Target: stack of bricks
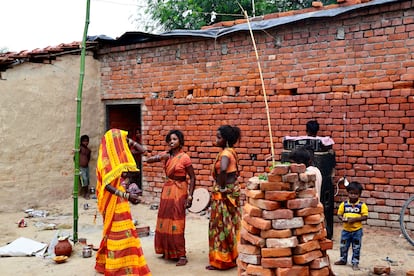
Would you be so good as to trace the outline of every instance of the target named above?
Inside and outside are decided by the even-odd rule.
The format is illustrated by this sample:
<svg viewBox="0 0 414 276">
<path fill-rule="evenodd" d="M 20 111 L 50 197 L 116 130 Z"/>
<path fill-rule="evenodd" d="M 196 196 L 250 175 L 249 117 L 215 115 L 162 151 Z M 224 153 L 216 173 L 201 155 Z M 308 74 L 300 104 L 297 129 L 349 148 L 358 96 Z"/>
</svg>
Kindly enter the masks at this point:
<svg viewBox="0 0 414 276">
<path fill-rule="evenodd" d="M 323 206 L 318 200 L 314 186 L 316 178 L 314 173 L 307 172 L 304 164 L 282 164 L 274 166 L 266 181 L 253 176 L 246 185 L 246 202 L 243 207 L 243 216 L 240 242 L 238 246 L 239 253 L 238 264 L 238 276 L 283 276 L 298 275 L 305 276 L 310 275 L 315 276 L 332 274 L 329 259 L 326 251 L 332 248 L 333 242 L 326 238 L 327 234 L 324 225 L 324 215 Z"/>
</svg>

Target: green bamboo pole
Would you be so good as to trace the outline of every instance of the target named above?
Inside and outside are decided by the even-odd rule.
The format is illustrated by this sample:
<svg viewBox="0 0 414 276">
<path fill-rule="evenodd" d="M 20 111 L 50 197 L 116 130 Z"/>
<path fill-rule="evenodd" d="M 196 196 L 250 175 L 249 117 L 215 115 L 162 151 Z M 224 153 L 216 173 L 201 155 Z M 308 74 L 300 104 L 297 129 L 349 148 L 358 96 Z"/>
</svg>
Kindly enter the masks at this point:
<svg viewBox="0 0 414 276">
<path fill-rule="evenodd" d="M 90 0 L 86 0 L 86 17 L 83 36 L 81 47 L 80 73 L 77 95 L 76 102 L 77 100 L 76 132 L 75 130 L 75 171 L 73 193 L 74 204 L 73 205 L 73 218 L 74 222 L 73 229 L 73 241 L 76 243 L 78 240 L 78 202 L 79 180 L 80 173 L 79 166 L 80 140 L 81 116 L 82 95 L 83 83 L 85 72 L 86 43 L 89 23 L 90 5 Z"/>
</svg>

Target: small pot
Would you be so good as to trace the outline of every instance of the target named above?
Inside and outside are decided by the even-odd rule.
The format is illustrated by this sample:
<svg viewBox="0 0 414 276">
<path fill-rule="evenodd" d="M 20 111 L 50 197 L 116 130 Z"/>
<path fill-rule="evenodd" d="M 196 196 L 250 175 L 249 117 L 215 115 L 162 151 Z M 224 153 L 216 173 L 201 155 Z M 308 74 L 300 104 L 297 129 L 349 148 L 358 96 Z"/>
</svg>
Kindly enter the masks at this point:
<svg viewBox="0 0 414 276">
<path fill-rule="evenodd" d="M 92 248 L 88 246 L 84 247 L 83 246 L 82 254 L 83 258 L 88 258 L 92 256 Z"/>
</svg>

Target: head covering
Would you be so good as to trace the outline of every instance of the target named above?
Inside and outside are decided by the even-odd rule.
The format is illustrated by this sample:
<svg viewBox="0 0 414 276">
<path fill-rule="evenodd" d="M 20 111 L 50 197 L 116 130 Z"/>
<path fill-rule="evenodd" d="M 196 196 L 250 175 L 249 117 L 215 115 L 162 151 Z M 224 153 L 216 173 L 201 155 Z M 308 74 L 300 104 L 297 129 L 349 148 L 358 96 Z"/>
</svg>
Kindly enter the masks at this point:
<svg viewBox="0 0 414 276">
<path fill-rule="evenodd" d="M 96 189 L 98 202 L 98 207 L 100 211 L 103 211 L 104 207 L 101 203 L 105 202 L 104 197 L 106 185 L 110 184 L 116 188 L 120 185 L 120 177 L 122 172 L 131 171 L 138 171 L 134 158 L 129 148 L 127 141 L 127 136 L 128 132 L 120 129 L 109 129 L 102 138 L 98 154 L 96 173 L 97 173 L 97 185 Z"/>
</svg>

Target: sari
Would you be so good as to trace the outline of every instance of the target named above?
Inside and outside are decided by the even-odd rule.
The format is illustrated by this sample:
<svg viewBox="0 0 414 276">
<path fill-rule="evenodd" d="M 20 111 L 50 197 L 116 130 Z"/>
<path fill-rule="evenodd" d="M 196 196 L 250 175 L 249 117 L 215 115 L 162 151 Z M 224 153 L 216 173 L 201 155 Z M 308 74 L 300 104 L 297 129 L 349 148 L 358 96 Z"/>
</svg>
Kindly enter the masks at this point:
<svg viewBox="0 0 414 276">
<path fill-rule="evenodd" d="M 119 129 L 110 129 L 102 138 L 98 154 L 97 167 L 97 183 L 96 190 L 98 210 L 103 215 L 103 237 L 96 255 L 96 261 L 95 270 L 100 273 L 113 276 L 124 275 L 150 276 L 151 274 L 146 262 L 138 235 L 132 219 L 130 208 L 128 200 L 117 196 L 104 189 L 106 185 L 111 185 L 124 193 L 126 188 L 121 185 L 122 180 L 121 174 L 126 171 L 137 171 L 135 162 L 126 142 L 127 132 Z"/>
<path fill-rule="evenodd" d="M 166 175 L 166 180 L 162 189 L 157 219 L 154 242 L 155 252 L 158 254 L 163 254 L 165 259 L 177 259 L 186 256 L 184 231 L 185 233 L 185 227 L 186 207 L 188 195 L 188 185 L 187 180 L 174 180 L 177 179 L 185 179 L 186 175 L 186 171 L 185 168 L 191 165 L 191 160 L 189 156 L 181 150 L 176 156 L 172 156 L 165 162 L 164 167 Z"/>
<path fill-rule="evenodd" d="M 226 187 L 228 191 L 225 195 L 219 191 L 219 185 L 215 182 L 212 193 L 210 202 L 211 210 L 209 225 L 209 262 L 211 266 L 221 270 L 229 269 L 237 266 L 236 262 L 238 255 L 237 245 L 240 238 L 241 216 L 240 203 L 239 199 L 240 195 L 240 186 L 237 181 L 234 183 L 227 183 Z M 237 172 L 237 165 L 238 161 L 236 152 L 231 148 L 227 148 L 219 153 L 213 165 L 212 174 L 215 180 L 220 170 L 220 165 L 222 156 L 226 156 L 231 160 L 227 169 L 227 173 Z"/>
</svg>

